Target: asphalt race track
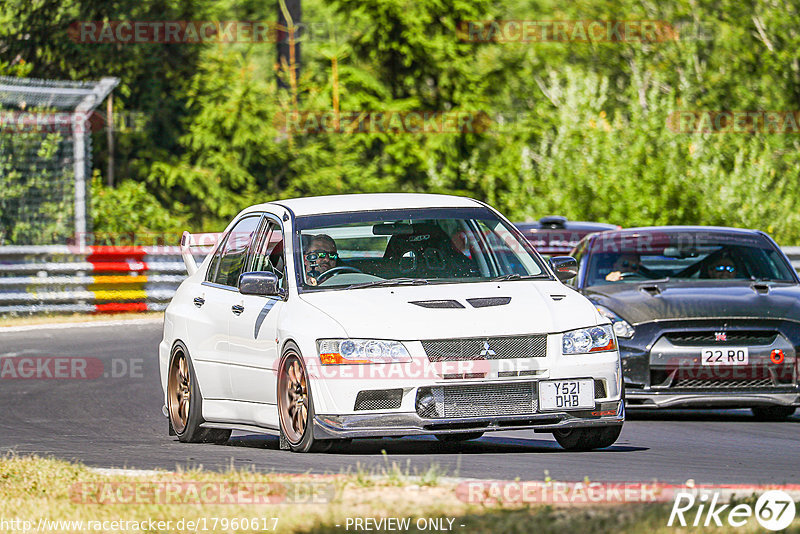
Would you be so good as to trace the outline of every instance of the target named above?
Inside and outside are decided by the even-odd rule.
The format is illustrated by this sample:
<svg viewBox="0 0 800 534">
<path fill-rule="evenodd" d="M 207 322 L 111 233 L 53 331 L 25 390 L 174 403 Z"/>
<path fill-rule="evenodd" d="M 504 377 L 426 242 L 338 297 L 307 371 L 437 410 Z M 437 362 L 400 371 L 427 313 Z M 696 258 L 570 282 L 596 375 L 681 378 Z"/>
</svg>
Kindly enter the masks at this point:
<svg viewBox="0 0 800 534">
<path fill-rule="evenodd" d="M 451 476 L 500 479 L 542 480 L 546 472 L 557 480 L 616 480 L 682 482 L 692 478 L 698 483 L 799 483 L 800 475 L 796 460 L 800 455 L 800 415 L 782 423 L 758 423 L 749 416 L 749 411 L 673 411 L 661 413 L 630 413 L 618 444 L 601 452 L 565 453 L 549 434 L 516 431 L 488 434 L 478 441 L 461 444 L 442 444 L 432 438 L 413 438 L 354 441 L 349 447 L 324 454 L 297 454 L 279 450 L 277 437 L 236 432 L 227 445 L 182 444 L 167 435 L 167 420 L 161 415 L 162 395 L 158 377 L 156 350 L 161 330 L 160 321 L 146 324 L 68 328 L 41 327 L 29 331 L 0 333 L 0 364 L 6 356 L 42 358 L 63 357 L 88 358 L 102 367 L 88 366 L 97 378 L 77 379 L 9 378 L 7 372 L 0 381 L 0 452 L 34 453 L 79 461 L 99 467 L 174 469 L 178 466 L 226 470 L 230 465 L 268 471 L 335 473 L 356 469 L 356 465 L 381 467 L 392 460 L 421 472 L 434 463 Z"/>
</svg>

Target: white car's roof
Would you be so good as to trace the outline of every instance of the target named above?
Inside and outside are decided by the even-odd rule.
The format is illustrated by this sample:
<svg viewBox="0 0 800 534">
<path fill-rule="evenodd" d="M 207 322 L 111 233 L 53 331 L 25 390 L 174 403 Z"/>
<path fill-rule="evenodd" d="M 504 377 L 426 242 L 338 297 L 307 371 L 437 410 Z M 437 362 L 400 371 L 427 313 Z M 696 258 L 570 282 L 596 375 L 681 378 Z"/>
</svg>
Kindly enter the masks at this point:
<svg viewBox="0 0 800 534">
<path fill-rule="evenodd" d="M 270 206 L 279 205 L 288 208 L 298 216 L 329 213 L 348 212 L 371 210 L 425 208 L 450 207 L 479 207 L 483 204 L 470 198 L 447 195 L 403 193 L 380 193 L 376 194 L 361 194 L 308 197 L 274 201 L 269 203 L 253 206 L 246 211 L 256 211 Z"/>
</svg>

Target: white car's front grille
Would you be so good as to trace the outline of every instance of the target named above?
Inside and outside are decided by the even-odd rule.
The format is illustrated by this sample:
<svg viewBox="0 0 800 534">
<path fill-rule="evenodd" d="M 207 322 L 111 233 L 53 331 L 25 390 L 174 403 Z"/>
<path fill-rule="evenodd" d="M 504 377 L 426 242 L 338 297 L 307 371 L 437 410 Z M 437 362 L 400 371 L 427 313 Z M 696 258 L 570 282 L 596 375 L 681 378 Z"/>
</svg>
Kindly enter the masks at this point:
<svg viewBox="0 0 800 534">
<path fill-rule="evenodd" d="M 528 336 L 495 337 L 454 339 L 428 340 L 421 342 L 430 362 L 473 360 L 513 359 L 524 358 L 538 358 L 546 356 L 547 340 L 547 335 L 532 335 Z"/>
<path fill-rule="evenodd" d="M 418 397 L 417 410 L 419 415 L 426 418 L 435 417 L 453 418 L 533 414 L 538 411 L 537 382 L 517 382 L 516 383 L 439 386 L 427 388 L 421 388 Z M 432 397 L 432 402 L 426 403 L 419 400 Z"/>
</svg>

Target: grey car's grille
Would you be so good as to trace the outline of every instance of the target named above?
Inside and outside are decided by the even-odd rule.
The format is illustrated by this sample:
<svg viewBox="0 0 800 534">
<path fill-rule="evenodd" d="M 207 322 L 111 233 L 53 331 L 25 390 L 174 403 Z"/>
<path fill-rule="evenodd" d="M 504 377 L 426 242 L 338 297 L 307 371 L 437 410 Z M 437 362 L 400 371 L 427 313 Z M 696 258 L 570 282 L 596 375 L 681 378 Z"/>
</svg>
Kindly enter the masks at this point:
<svg viewBox="0 0 800 534">
<path fill-rule="evenodd" d="M 724 346 L 728 345 L 755 346 L 771 345 L 775 340 L 778 332 L 772 331 L 746 330 L 732 331 L 720 330 L 713 331 L 677 332 L 672 332 L 665 334 L 666 339 L 670 341 L 673 345 L 688 346 Z"/>
<path fill-rule="evenodd" d="M 452 418 L 516 415 L 532 414 L 538 412 L 537 382 L 518 382 L 516 383 L 445 386 L 439 386 L 427 388 L 420 388 L 417 399 L 417 413 L 424 418 L 437 417 Z M 419 402 L 422 398 L 432 399 L 432 403 Z"/>
<path fill-rule="evenodd" d="M 697 388 L 720 389 L 765 388 L 773 387 L 773 381 L 769 378 L 754 378 L 756 379 L 738 380 L 700 379 L 678 379 L 673 382 L 672 388 Z"/>
<path fill-rule="evenodd" d="M 526 336 L 432 340 L 422 341 L 423 347 L 428 357 L 429 361 L 434 362 L 468 360 L 528 358 L 546 357 L 547 335 L 533 335 Z"/>
<path fill-rule="evenodd" d="M 358 411 L 363 410 L 375 410 L 396 409 L 401 407 L 403 389 L 399 388 L 388 390 L 363 390 L 358 393 L 354 406 L 354 410 Z"/>
</svg>

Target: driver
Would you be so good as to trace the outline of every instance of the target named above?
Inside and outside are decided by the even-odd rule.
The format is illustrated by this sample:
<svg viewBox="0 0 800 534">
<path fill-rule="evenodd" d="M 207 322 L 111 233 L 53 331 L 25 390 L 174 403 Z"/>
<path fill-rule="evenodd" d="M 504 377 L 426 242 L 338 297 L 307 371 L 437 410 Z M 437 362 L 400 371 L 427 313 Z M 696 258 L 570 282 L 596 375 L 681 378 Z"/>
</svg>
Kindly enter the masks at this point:
<svg viewBox="0 0 800 534">
<path fill-rule="evenodd" d="M 623 253 L 615 260 L 610 273 L 606 275 L 605 280 L 615 282 L 620 281 L 625 273 L 635 273 L 639 272 L 640 267 L 638 255 L 629 253 Z"/>
<path fill-rule="evenodd" d="M 325 272 L 337 266 L 339 256 L 338 255 L 335 241 L 329 236 L 325 234 L 320 234 L 312 237 L 306 248 L 303 258 L 306 275 L 306 282 L 310 285 L 316 285 L 318 277 Z"/>
<path fill-rule="evenodd" d="M 733 279 L 736 275 L 736 268 L 734 262 L 726 256 L 720 256 L 706 266 L 705 270 L 706 272 L 706 278 L 715 279 Z"/>
</svg>

